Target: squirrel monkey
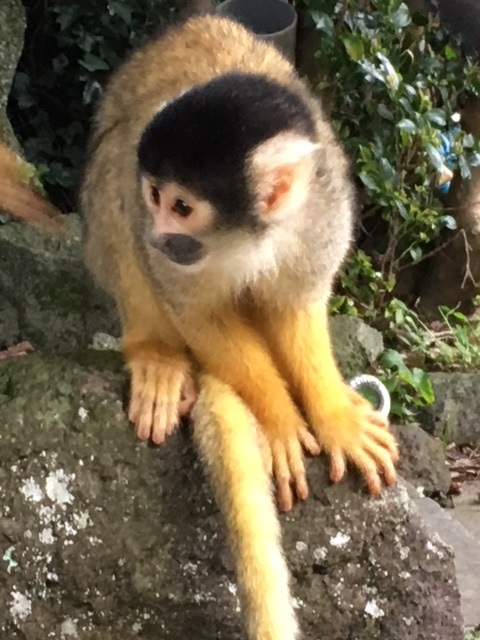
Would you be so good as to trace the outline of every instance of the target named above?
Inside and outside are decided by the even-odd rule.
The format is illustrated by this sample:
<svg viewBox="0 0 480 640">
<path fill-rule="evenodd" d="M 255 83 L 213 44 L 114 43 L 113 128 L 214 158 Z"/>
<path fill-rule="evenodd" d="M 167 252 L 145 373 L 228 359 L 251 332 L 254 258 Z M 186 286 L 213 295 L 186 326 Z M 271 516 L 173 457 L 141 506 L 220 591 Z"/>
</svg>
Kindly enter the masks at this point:
<svg viewBox="0 0 480 640">
<path fill-rule="evenodd" d="M 331 480 L 341 481 L 348 461 L 359 467 L 373 495 L 394 482 L 397 447 L 386 420 L 344 382 L 335 363 L 329 335 L 327 306 L 333 280 L 351 244 L 353 222 L 351 186 L 346 158 L 320 105 L 279 52 L 230 19 L 213 15 L 191 16 L 133 54 L 110 79 L 97 112 L 81 193 L 86 261 L 98 284 L 115 298 L 122 325 L 122 347 L 131 376 L 130 417 L 140 438 L 160 443 L 175 429 L 180 414 L 188 412 L 196 401 L 192 372 L 200 370 L 200 394 L 193 410 L 194 436 L 226 518 L 250 640 L 295 640 L 297 625 L 289 591 L 288 574 L 281 550 L 279 526 L 269 488 L 269 471 L 275 477 L 280 508 L 291 509 L 294 491 L 303 500 L 308 494 L 302 448 L 315 455 L 324 450 L 331 458 Z"/>
<path fill-rule="evenodd" d="M 39 195 L 31 184 L 26 184 L 22 177 L 21 160 L 0 140 L 0 211 L 6 211 L 39 227 L 58 232 L 63 228 L 63 222 L 60 212 L 51 205 Z"/>
<path fill-rule="evenodd" d="M 111 78 L 98 109 L 80 198 L 86 222 L 85 245 L 86 261 L 99 284 L 115 298 L 121 319 L 123 351 L 131 374 L 130 418 L 140 438 L 160 443 L 175 429 L 180 411 L 194 402 L 190 369 L 193 362 L 205 373 L 230 386 L 250 408 L 268 442 L 280 508 L 290 510 L 294 495 L 303 500 L 309 495 L 302 448 L 314 456 L 323 450 L 331 457 L 331 480 L 340 482 L 349 461 L 359 468 L 372 495 L 381 493 L 382 483 L 394 484 L 397 446 L 385 418 L 345 383 L 337 367 L 330 342 L 327 307 L 333 281 L 351 245 L 353 221 L 353 192 L 346 158 L 321 107 L 290 63 L 271 45 L 263 42 L 235 21 L 214 15 L 193 16 L 136 51 Z"/>
<path fill-rule="evenodd" d="M 320 106 L 286 60 L 277 51 L 229 19 L 212 16 L 190 18 L 136 52 L 109 81 L 98 113 L 81 198 L 86 221 L 86 260 L 98 282 L 115 297 L 123 325 L 123 350 L 133 379 L 129 414 L 140 438 L 160 443 L 176 427 L 182 395 L 192 398 L 191 357 L 200 364 L 203 371 L 230 385 L 251 409 L 270 444 L 273 473 L 278 485 L 280 507 L 287 510 L 292 506 L 292 484 L 299 499 L 308 495 L 301 445 L 314 455 L 323 449 L 331 456 L 331 480 L 341 480 L 348 459 L 359 467 L 372 494 L 380 493 L 382 474 L 388 485 L 395 481 L 396 443 L 387 429 L 386 420 L 342 380 L 332 354 L 328 328 L 327 305 L 334 277 L 350 246 L 352 231 L 352 194 L 346 159 Z"/>
</svg>

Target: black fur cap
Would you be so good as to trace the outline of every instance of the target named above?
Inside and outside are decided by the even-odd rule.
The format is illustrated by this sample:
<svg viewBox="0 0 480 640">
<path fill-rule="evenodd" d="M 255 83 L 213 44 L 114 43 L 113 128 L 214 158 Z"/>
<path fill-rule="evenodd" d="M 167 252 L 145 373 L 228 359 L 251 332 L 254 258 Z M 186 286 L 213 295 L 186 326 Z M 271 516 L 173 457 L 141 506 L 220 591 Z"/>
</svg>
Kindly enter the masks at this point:
<svg viewBox="0 0 480 640">
<path fill-rule="evenodd" d="M 260 75 L 237 73 L 229 73 L 190 90 L 168 105 L 155 116 L 144 131 L 138 147 L 138 160 L 140 170 L 165 181 L 174 180 L 210 202 L 217 210 L 225 227 L 250 223 L 253 197 L 248 184 L 245 167 L 246 156 L 255 146 L 284 131 L 294 131 L 313 139 L 315 135 L 315 125 L 308 108 L 299 96 L 274 81 Z"/>
</svg>

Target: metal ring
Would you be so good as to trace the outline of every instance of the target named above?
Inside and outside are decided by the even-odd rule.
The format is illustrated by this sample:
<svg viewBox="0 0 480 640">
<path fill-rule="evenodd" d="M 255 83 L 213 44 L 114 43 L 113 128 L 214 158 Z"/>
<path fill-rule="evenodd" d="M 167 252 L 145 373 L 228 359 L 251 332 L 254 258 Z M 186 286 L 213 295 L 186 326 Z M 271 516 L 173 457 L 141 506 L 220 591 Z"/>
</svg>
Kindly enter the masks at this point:
<svg viewBox="0 0 480 640">
<path fill-rule="evenodd" d="M 357 390 L 363 387 L 369 388 L 376 392 L 379 400 L 379 405 L 377 410 L 385 416 L 388 417 L 391 407 L 391 402 L 390 395 L 386 387 L 379 379 L 372 375 L 366 374 L 360 374 L 351 379 L 349 384 L 352 389 Z"/>
</svg>

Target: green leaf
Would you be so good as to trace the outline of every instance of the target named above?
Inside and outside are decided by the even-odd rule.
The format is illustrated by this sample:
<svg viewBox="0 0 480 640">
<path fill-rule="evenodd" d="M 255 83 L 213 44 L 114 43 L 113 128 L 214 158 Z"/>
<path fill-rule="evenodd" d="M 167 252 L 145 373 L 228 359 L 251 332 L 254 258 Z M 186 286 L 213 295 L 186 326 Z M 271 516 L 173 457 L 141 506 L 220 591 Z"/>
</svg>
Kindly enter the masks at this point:
<svg viewBox="0 0 480 640">
<path fill-rule="evenodd" d="M 108 71 L 110 68 L 108 64 L 103 60 L 97 56 L 90 53 L 86 53 L 83 59 L 78 62 L 90 72 L 98 71 L 102 70 L 103 71 Z"/>
<path fill-rule="evenodd" d="M 118 1 L 110 0 L 108 3 L 108 8 L 110 15 L 114 16 L 117 15 L 127 24 L 130 24 L 132 20 L 132 10 L 124 0 L 122 2 Z"/>
<path fill-rule="evenodd" d="M 426 115 L 429 121 L 439 125 L 441 126 L 445 126 L 446 122 L 446 118 L 444 112 L 440 109 L 435 108 L 428 111 Z"/>
<path fill-rule="evenodd" d="M 315 24 L 316 29 L 325 33 L 331 36 L 335 34 L 334 24 L 330 16 L 325 13 L 321 11 L 311 10 L 309 13 Z"/>
<path fill-rule="evenodd" d="M 441 171 L 444 165 L 444 160 L 438 149 L 431 144 L 427 142 L 424 146 L 427 153 L 432 163 L 437 170 L 437 171 Z"/>
<path fill-rule="evenodd" d="M 356 62 L 360 61 L 364 56 L 365 53 L 363 41 L 361 37 L 353 34 L 349 34 L 342 37 L 342 41 L 348 54 L 350 58 Z"/>
<path fill-rule="evenodd" d="M 389 121 L 394 121 L 394 116 L 392 112 L 382 103 L 380 103 L 377 108 L 377 110 L 380 116 Z"/>
<path fill-rule="evenodd" d="M 456 221 L 454 217 L 450 215 L 440 216 L 439 221 L 443 226 L 443 227 L 447 228 L 451 230 L 455 230 L 457 229 L 457 225 Z"/>
<path fill-rule="evenodd" d="M 412 120 L 405 118 L 398 122 L 397 124 L 397 128 L 406 131 L 411 134 L 413 135 L 417 132 L 417 128 L 415 124 Z"/>
<path fill-rule="evenodd" d="M 397 30 L 402 29 L 407 26 L 411 23 L 411 18 L 409 10 L 406 4 L 402 3 L 395 12 L 391 15 L 391 19 L 394 26 Z"/>
<path fill-rule="evenodd" d="M 472 174 L 469 166 L 464 156 L 459 156 L 458 160 L 461 176 L 464 179 L 470 179 Z"/>
<path fill-rule="evenodd" d="M 416 262 L 421 258 L 423 253 L 421 248 L 417 246 L 418 247 L 411 247 L 410 250 L 410 254 L 414 262 Z"/>
<path fill-rule="evenodd" d="M 448 60 L 454 60 L 456 57 L 456 53 L 454 49 L 448 44 L 447 45 L 444 50 L 445 56 Z"/>
<path fill-rule="evenodd" d="M 388 349 L 381 355 L 381 365 L 389 369 L 396 368 L 400 372 L 405 373 L 409 371 L 404 363 L 402 358 L 399 352 L 393 349 Z"/>
<path fill-rule="evenodd" d="M 381 158 L 380 163 L 381 177 L 385 180 L 395 185 L 398 179 L 398 175 L 396 171 L 392 165 L 387 158 Z"/>
<path fill-rule="evenodd" d="M 365 172 L 360 172 L 359 177 L 363 184 L 368 188 L 375 191 L 377 190 L 377 185 L 373 177 Z"/>
<path fill-rule="evenodd" d="M 434 402 L 435 396 L 431 381 L 428 373 L 418 368 L 413 368 L 413 378 L 415 385 L 417 389 L 420 393 L 424 402 L 430 404 Z"/>
</svg>

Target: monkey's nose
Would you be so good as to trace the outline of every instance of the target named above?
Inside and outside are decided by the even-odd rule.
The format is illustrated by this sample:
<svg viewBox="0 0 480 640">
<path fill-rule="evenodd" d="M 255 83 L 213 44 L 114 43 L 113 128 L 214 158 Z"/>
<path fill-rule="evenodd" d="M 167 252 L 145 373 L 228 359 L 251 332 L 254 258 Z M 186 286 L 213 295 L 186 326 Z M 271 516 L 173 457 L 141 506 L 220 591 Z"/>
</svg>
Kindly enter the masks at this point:
<svg viewBox="0 0 480 640">
<path fill-rule="evenodd" d="M 170 233 L 164 235 L 152 244 L 157 248 L 172 261 L 178 264 L 187 266 L 198 262 L 204 255 L 204 246 L 201 242 L 189 235 L 183 234 Z"/>
</svg>

